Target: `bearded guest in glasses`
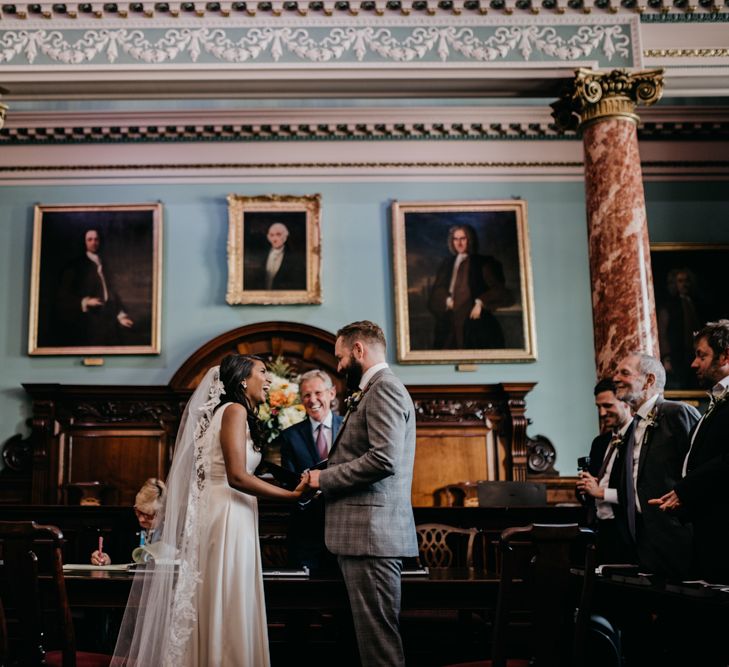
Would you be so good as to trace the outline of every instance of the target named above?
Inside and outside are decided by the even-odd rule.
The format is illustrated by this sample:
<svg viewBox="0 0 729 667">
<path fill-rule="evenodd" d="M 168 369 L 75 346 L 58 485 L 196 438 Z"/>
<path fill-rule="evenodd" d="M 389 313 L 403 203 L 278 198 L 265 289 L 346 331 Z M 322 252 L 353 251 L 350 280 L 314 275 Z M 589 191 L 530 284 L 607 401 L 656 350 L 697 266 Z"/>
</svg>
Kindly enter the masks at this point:
<svg viewBox="0 0 729 667">
<path fill-rule="evenodd" d="M 142 531 L 140 542 L 140 546 L 154 542 L 158 526 L 154 525 L 158 510 L 162 507 L 165 491 L 165 483 L 156 478 L 148 478 L 135 497 L 134 511 Z M 101 566 L 111 564 L 111 559 L 108 553 L 95 550 L 91 555 L 91 564 Z"/>
</svg>

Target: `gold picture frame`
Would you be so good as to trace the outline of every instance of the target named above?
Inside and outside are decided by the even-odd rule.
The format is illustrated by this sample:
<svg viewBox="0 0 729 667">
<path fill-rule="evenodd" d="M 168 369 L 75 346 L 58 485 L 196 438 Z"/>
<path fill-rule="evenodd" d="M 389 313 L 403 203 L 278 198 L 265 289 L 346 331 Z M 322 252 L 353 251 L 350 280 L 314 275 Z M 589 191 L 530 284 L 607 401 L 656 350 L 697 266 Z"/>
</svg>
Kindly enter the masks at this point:
<svg viewBox="0 0 729 667">
<path fill-rule="evenodd" d="M 398 360 L 403 363 L 478 363 L 535 361 L 537 357 L 530 254 L 527 226 L 527 205 L 523 200 L 502 201 L 392 202 L 392 217 L 395 296 Z M 471 247 L 462 253 L 469 258 L 453 272 L 456 261 L 455 244 L 450 231 L 454 228 L 460 229 L 457 242 Z M 479 306 L 475 311 L 471 293 L 478 289 Z M 478 252 L 478 244 L 488 249 L 483 255 Z"/>
<path fill-rule="evenodd" d="M 321 250 L 320 229 L 321 198 L 319 194 L 298 196 L 292 195 L 279 195 L 243 196 L 231 194 L 227 197 L 229 216 L 228 251 L 228 283 L 226 301 L 231 304 L 320 304 L 322 299 L 320 273 Z"/>
<path fill-rule="evenodd" d="M 651 262 L 661 361 L 666 369 L 666 381 L 665 394 L 669 398 L 692 401 L 699 401 L 706 398 L 706 390 L 699 387 L 694 373 L 690 366 L 694 356 L 693 343 L 693 333 L 703 327 L 706 322 L 729 317 L 729 297 L 725 285 L 726 266 L 729 261 L 729 244 L 658 242 L 650 244 Z"/>
<path fill-rule="evenodd" d="M 32 355 L 136 355 L 160 353 L 162 266 L 162 205 L 158 203 L 138 204 L 68 205 L 35 205 L 30 296 L 28 353 Z"/>
</svg>

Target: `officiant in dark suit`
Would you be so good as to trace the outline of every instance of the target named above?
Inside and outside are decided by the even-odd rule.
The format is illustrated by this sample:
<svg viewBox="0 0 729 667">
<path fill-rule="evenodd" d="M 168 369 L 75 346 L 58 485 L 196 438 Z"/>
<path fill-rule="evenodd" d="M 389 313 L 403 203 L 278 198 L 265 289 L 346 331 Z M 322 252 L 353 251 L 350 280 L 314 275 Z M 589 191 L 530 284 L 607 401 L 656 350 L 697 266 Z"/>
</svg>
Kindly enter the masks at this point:
<svg viewBox="0 0 729 667">
<path fill-rule="evenodd" d="M 325 372 L 315 369 L 304 373 L 300 380 L 300 393 L 307 416 L 305 420 L 284 430 L 279 437 L 282 464 L 284 468 L 299 474 L 315 466 L 321 461 L 327 459 L 343 418 L 332 413 L 332 405 L 335 400 L 336 392 L 331 379 Z M 290 565 L 294 567 L 306 566 L 313 570 L 331 569 L 336 567 L 336 559 L 326 548 L 324 542 L 324 504 L 321 498 L 316 498 L 292 515 L 288 535 L 288 550 Z"/>
</svg>

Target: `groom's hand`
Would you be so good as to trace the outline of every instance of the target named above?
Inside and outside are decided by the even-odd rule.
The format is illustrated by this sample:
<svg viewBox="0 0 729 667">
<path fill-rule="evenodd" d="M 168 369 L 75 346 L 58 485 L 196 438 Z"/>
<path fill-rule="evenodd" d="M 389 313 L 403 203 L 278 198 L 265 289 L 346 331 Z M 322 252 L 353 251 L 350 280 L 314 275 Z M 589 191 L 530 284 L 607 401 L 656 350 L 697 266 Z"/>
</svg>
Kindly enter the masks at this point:
<svg viewBox="0 0 729 667">
<path fill-rule="evenodd" d="M 308 484 L 310 488 L 316 490 L 320 489 L 319 478 L 320 474 L 320 470 L 311 470 L 308 472 L 309 476 Z"/>
</svg>

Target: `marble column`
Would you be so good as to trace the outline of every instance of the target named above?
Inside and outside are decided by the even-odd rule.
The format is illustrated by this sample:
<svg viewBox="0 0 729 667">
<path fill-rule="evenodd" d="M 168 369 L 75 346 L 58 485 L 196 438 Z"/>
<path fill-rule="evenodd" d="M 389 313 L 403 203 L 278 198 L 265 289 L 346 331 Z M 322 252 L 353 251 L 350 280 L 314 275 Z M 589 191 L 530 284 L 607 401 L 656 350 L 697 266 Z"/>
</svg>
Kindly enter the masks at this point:
<svg viewBox="0 0 729 667">
<path fill-rule="evenodd" d="M 659 357 L 658 341 L 645 204 L 637 136 L 638 117 L 634 112 L 638 103 L 649 105 L 659 100 L 662 93 L 662 70 L 635 72 L 620 70 L 605 72 L 579 69 L 568 93 L 553 105 L 555 119 L 560 126 L 581 131 L 584 145 L 586 199 L 596 366 L 598 378 L 608 375 L 619 358 L 632 349 Z"/>
</svg>

